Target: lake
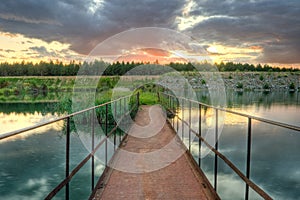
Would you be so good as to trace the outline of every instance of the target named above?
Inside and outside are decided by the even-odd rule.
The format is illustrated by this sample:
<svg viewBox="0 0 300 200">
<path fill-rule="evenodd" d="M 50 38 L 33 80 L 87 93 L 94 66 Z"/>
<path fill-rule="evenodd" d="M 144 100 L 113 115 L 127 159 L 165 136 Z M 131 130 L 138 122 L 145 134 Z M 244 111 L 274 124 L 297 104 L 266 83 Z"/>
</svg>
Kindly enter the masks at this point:
<svg viewBox="0 0 300 200">
<path fill-rule="evenodd" d="M 42 199 L 64 178 L 65 162 L 65 138 L 63 132 L 63 123 L 59 122 L 30 132 L 4 140 L 0 142 L 0 199 Z M 300 144 L 300 133 L 254 121 L 253 122 L 252 131 L 253 129 L 251 164 L 251 179 L 275 199 L 297 199 L 300 195 Z M 229 109 L 295 125 L 300 126 L 300 106 L 299 93 L 277 92 L 268 93 L 258 92 L 247 92 L 239 93 L 232 91 L 227 91 L 227 103 Z M 5 132 L 14 130 L 52 119 L 58 116 L 54 109 L 54 103 L 1 103 L 0 108 L 0 134 Z M 233 162 L 241 171 L 245 173 L 246 153 L 246 147 L 247 119 L 229 114 L 224 117 L 224 126 L 219 141 L 219 150 Z M 223 199 L 243 199 L 245 184 L 219 159 L 218 170 L 218 192 Z M 71 199 L 87 199 L 91 190 L 91 166 L 89 162 L 74 178 L 70 183 Z M 76 134 L 71 134 L 71 170 L 89 153 Z M 214 158 L 213 154 L 209 154 L 201 161 L 202 169 L 207 175 L 209 180 L 213 182 L 213 166 Z M 99 177 L 105 167 L 97 160 L 95 180 Z M 192 147 L 192 154 L 197 158 L 197 140 Z M 209 94 L 203 91 L 200 95 L 201 100 L 207 101 Z M 64 199 L 64 189 L 63 189 L 55 199 Z M 251 192 L 250 199 L 260 199 L 257 195 Z M 209 110 L 206 115 L 210 115 Z"/>
</svg>

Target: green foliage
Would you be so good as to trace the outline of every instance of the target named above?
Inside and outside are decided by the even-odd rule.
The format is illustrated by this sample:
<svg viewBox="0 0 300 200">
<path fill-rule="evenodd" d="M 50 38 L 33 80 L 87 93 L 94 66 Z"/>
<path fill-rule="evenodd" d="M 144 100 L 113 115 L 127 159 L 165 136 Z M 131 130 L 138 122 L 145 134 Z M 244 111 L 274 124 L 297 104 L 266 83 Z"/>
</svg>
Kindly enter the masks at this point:
<svg viewBox="0 0 300 200">
<path fill-rule="evenodd" d="M 203 85 L 207 84 L 206 83 L 206 82 L 203 78 L 201 81 L 202 86 Z"/>
<path fill-rule="evenodd" d="M 270 89 L 270 85 L 267 83 L 265 83 L 263 87 L 263 89 L 268 90 Z"/>
<path fill-rule="evenodd" d="M 289 88 L 291 90 L 295 90 L 295 85 L 292 81 L 292 83 L 290 83 Z"/>
<path fill-rule="evenodd" d="M 238 89 L 243 89 L 243 83 L 239 82 L 238 82 L 236 86 Z"/>
<path fill-rule="evenodd" d="M 263 81 L 264 79 L 264 77 L 261 73 L 259 79 L 259 80 Z"/>
<path fill-rule="evenodd" d="M 140 95 L 140 104 L 143 105 L 153 105 L 158 104 L 158 98 L 156 93 L 150 92 L 141 92 Z"/>
<path fill-rule="evenodd" d="M 58 61 L 54 62 L 53 61 L 47 62 L 42 61 L 38 63 L 34 64 L 31 62 L 12 63 L 12 64 L 5 62 L 0 64 L 0 76 L 76 76 L 81 68 L 80 74 L 86 75 L 99 76 L 105 75 L 110 76 L 123 75 L 139 65 L 150 65 L 150 63 L 134 62 L 122 62 L 108 63 L 101 61 L 97 60 L 88 64 L 87 62 L 81 63 L 75 63 L 75 61 L 71 61 L 70 63 L 66 64 Z M 230 62 L 217 64 L 213 65 L 206 62 L 202 63 L 176 63 L 172 62 L 166 65 L 171 67 L 177 71 L 216 71 L 216 69 L 222 72 L 231 71 L 255 71 L 262 72 L 260 71 L 271 72 L 298 72 L 300 69 L 292 68 L 286 68 L 272 67 L 268 65 L 261 66 L 263 65 L 259 64 L 256 66 L 247 63 L 243 64 Z M 145 74 L 144 70 L 135 70 L 135 74 L 131 71 L 128 75 L 157 75 L 162 74 L 168 72 L 168 69 L 166 67 L 165 69 L 161 67 L 151 71 L 151 69 L 157 65 L 157 63 L 153 63 L 149 68 L 148 74 Z M 0 87 L 1 89 L 1 82 Z"/>
</svg>

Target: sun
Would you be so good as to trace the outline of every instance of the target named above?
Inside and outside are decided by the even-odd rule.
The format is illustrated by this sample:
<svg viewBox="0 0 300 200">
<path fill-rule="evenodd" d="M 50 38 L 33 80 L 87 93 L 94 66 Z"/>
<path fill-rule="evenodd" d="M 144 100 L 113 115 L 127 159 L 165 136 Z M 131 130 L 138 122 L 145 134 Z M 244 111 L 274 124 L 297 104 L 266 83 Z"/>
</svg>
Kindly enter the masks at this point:
<svg viewBox="0 0 300 200">
<path fill-rule="evenodd" d="M 206 50 L 210 53 L 217 54 L 218 53 L 218 49 L 216 47 L 212 46 L 208 47 Z"/>
</svg>

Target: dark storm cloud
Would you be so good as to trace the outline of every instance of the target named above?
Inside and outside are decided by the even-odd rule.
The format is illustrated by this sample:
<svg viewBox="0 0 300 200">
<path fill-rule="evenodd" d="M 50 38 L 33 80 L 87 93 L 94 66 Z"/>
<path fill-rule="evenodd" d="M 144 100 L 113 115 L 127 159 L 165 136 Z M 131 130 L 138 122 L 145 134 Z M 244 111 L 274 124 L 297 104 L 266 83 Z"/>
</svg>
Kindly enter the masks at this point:
<svg viewBox="0 0 300 200">
<path fill-rule="evenodd" d="M 300 63 L 300 5 L 300 1 L 297 0 L 293 1 L 270 0 L 252 1 L 239 0 L 233 1 L 223 1 L 212 0 L 208 1 L 198 1 L 197 5 L 191 13 L 193 16 L 202 15 L 209 17 L 209 19 L 201 22 L 192 29 L 192 34 L 204 41 L 216 41 L 225 45 L 233 46 L 258 45 L 263 47 L 263 55 L 258 57 L 257 61 L 262 62 L 285 63 Z"/>
<path fill-rule="evenodd" d="M 184 3 L 180 0 L 167 1 L 153 0 L 112 0 L 103 2 L 100 7 L 95 12 L 91 12 L 90 5 L 95 4 L 90 0 L 50 0 L 33 0 L 29 1 L 25 0 L 16 0 L 12 1 L 2 1 L 0 4 L 0 30 L 15 33 L 20 33 L 30 37 L 43 39 L 48 42 L 56 40 L 62 42 L 70 43 L 72 49 L 80 53 L 87 53 L 97 44 L 107 38 L 121 31 L 136 27 L 153 26 L 158 26 L 174 28 L 174 18 L 180 13 Z"/>
<path fill-rule="evenodd" d="M 176 17 L 181 16 L 186 2 L 182 0 L 103 0 L 99 8 L 94 10 L 89 6 L 97 4 L 92 0 L 8 0 L 0 2 L 0 31 L 7 32 L 11 34 L 20 33 L 28 37 L 37 38 L 41 39 L 47 42 L 58 41 L 71 44 L 71 49 L 79 53 L 87 53 L 100 42 L 109 37 L 122 31 L 137 27 L 154 26 L 176 29 L 177 25 Z M 263 54 L 257 58 L 259 62 L 300 63 L 299 49 L 300 45 L 300 0 L 193 0 L 196 4 L 188 15 L 193 16 L 205 16 L 209 18 L 186 31 L 201 41 L 216 42 L 226 45 L 239 47 L 260 46 L 263 48 Z"/>
<path fill-rule="evenodd" d="M 58 56 L 55 52 L 51 51 L 49 51 L 43 46 L 39 46 L 37 47 L 31 47 L 28 49 L 34 51 L 32 52 L 36 52 L 38 53 L 40 57 L 49 56 L 55 57 Z"/>
</svg>

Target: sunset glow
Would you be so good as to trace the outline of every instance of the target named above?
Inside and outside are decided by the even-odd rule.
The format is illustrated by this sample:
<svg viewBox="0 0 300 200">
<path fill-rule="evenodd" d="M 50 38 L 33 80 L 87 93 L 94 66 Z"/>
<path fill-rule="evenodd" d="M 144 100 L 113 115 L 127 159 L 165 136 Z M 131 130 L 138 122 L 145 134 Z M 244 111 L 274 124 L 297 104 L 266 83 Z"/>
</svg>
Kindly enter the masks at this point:
<svg viewBox="0 0 300 200">
<path fill-rule="evenodd" d="M 141 2 L 137 8 L 124 9 L 131 4 L 125 5 L 122 1 L 113 3 L 105 0 L 80 1 L 71 3 L 63 0 L 55 0 L 50 5 L 35 1 L 25 3 L 23 9 L 17 1 L 13 3 L 2 2 L 0 21 L 0 62 L 34 62 L 56 60 L 67 62 L 71 60 L 83 61 L 96 46 L 110 37 L 124 31 L 140 27 L 159 27 L 168 28 L 194 38 L 207 51 L 214 62 L 236 62 L 256 64 L 260 63 L 283 67 L 300 67 L 299 52 L 299 40 L 300 30 L 295 19 L 299 18 L 294 10 L 300 7 L 298 3 L 275 1 L 269 5 L 267 1 L 258 2 L 254 1 L 226 1 L 216 4 L 211 1 L 199 2 L 192 0 L 160 3 L 153 1 Z M 137 47 L 129 52 L 124 50 L 123 54 L 112 55 L 123 61 L 137 61 L 167 63 L 172 62 L 182 62 L 182 59 L 165 49 L 158 50 L 148 49 L 141 50 Z M 258 8 L 264 12 L 257 12 Z"/>
</svg>

